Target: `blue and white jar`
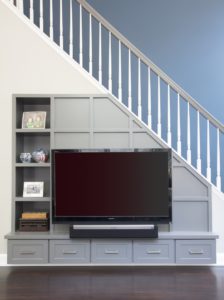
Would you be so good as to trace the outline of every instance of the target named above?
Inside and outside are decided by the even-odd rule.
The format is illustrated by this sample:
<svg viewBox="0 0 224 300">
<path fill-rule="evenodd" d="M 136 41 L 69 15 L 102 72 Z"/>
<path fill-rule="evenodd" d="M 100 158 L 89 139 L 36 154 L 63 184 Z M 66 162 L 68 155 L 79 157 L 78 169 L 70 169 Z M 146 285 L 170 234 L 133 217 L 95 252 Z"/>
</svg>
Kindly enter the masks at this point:
<svg viewBox="0 0 224 300">
<path fill-rule="evenodd" d="M 32 156 L 31 153 L 20 153 L 20 156 L 19 157 L 21 162 L 24 163 L 31 163 Z"/>
</svg>

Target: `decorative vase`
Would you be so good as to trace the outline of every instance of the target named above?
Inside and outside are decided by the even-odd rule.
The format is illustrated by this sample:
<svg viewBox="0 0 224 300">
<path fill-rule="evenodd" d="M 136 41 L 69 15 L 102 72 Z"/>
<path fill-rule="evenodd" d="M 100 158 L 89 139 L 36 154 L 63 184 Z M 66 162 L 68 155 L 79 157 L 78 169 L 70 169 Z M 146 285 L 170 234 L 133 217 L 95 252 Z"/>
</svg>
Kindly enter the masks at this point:
<svg viewBox="0 0 224 300">
<path fill-rule="evenodd" d="M 46 150 L 42 148 L 39 148 L 35 150 L 32 153 L 32 157 L 33 161 L 35 161 L 37 163 L 42 163 L 47 162 L 47 161 L 49 157 L 49 152 Z"/>
<path fill-rule="evenodd" d="M 20 153 L 20 156 L 19 156 L 22 163 L 31 163 L 32 156 L 31 153 Z"/>
</svg>

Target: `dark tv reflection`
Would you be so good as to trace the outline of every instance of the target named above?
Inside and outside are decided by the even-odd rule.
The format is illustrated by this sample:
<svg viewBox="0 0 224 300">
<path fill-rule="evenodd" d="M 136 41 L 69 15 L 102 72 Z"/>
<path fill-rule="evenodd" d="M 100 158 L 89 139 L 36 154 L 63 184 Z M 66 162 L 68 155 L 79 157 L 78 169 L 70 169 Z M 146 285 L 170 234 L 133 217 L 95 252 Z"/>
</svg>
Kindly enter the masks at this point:
<svg viewBox="0 0 224 300">
<path fill-rule="evenodd" d="M 53 206 L 54 217 L 65 218 L 100 217 L 113 217 L 117 218 L 122 217 L 145 218 L 165 218 L 170 219 L 171 176 L 170 151 L 162 149 L 152 151 L 152 149 L 148 151 L 125 152 L 127 151 L 105 152 L 69 151 L 61 150 L 56 150 L 52 152 L 53 162 L 53 173 L 54 177 L 52 189 L 54 208 Z"/>
</svg>

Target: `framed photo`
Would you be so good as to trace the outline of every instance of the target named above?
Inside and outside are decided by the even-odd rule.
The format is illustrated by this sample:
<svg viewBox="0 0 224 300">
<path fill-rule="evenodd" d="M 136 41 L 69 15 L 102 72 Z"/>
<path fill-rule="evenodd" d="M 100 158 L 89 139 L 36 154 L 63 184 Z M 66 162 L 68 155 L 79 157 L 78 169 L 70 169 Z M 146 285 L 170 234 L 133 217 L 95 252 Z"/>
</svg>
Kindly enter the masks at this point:
<svg viewBox="0 0 224 300">
<path fill-rule="evenodd" d="M 44 111 L 34 111 L 30 112 L 23 112 L 22 123 L 22 129 L 45 129 L 46 121 L 46 112 Z"/>
<path fill-rule="evenodd" d="M 43 197 L 44 182 L 24 182 L 23 195 L 23 197 Z"/>
</svg>

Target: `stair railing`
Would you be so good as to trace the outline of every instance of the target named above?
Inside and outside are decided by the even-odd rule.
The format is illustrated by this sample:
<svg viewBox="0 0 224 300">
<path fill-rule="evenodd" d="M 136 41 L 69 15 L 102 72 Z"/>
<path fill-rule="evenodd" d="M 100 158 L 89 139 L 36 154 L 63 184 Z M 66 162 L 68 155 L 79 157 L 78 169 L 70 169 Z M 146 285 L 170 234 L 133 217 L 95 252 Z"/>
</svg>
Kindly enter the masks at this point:
<svg viewBox="0 0 224 300">
<path fill-rule="evenodd" d="M 121 102 L 125 104 L 131 111 L 163 140 L 168 146 L 172 148 L 194 168 L 211 182 L 221 191 L 221 137 L 223 140 L 224 126 L 207 111 L 194 99 L 149 59 L 84 0 L 59 0 L 59 39 L 58 44 L 64 51 L 65 47 L 64 31 L 65 23 L 62 17 L 66 15 L 69 24 L 68 35 L 69 46 L 67 51 L 71 58 L 74 59 L 102 84 Z M 57 1 L 49 0 L 49 30 L 44 32 L 45 22 L 45 14 L 46 1 L 41 0 L 37 1 L 30 0 L 28 17 L 34 24 L 34 15 L 39 14 L 39 20 L 37 24 L 42 32 L 47 33 L 51 40 L 55 41 L 55 32 L 54 7 Z M 24 14 L 24 0 L 8 0 L 20 10 Z M 75 21 L 74 6 L 78 7 L 78 25 L 74 26 Z M 83 46 L 86 39 L 83 33 L 88 31 L 88 48 Z M 78 45 L 78 54 L 76 60 L 74 48 Z M 147 87 L 147 93 L 143 97 L 143 87 Z M 93 31 L 97 29 L 97 44 Z M 78 43 L 74 43 L 76 34 L 78 37 Z M 114 48 L 117 48 L 117 54 L 114 56 Z M 92 53 L 97 50 L 97 58 Z M 87 57 L 88 63 L 84 64 L 85 57 Z M 116 63 L 116 72 L 112 70 Z M 211 146 L 213 147 L 211 160 Z M 34 9 L 38 6 L 37 13 Z M 202 164 L 202 159 L 207 162 Z M 124 52 L 126 52 L 126 62 L 125 57 Z M 106 59 L 104 54 L 107 52 Z M 133 87 L 136 82 L 137 86 Z"/>
</svg>

